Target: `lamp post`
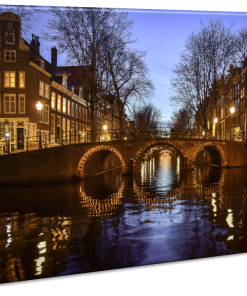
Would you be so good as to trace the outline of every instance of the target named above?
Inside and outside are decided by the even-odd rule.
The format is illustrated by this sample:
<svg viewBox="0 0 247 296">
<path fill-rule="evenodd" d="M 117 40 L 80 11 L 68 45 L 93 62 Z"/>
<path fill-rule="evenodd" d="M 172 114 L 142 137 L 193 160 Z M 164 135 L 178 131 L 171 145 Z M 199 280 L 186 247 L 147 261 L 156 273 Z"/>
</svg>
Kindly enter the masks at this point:
<svg viewBox="0 0 247 296">
<path fill-rule="evenodd" d="M 218 121 L 218 120 L 217 116 L 215 119 L 214 117 L 215 127 L 214 132 L 214 136 L 217 137 L 216 132 L 216 125 Z"/>
<path fill-rule="evenodd" d="M 40 123 L 40 119 L 42 112 L 42 108 L 43 106 L 41 102 L 39 100 L 36 104 L 36 108 L 38 112 L 38 116 L 39 130 L 39 148 L 42 148 L 41 136 Z"/>
<path fill-rule="evenodd" d="M 106 139 L 106 135 L 107 125 L 103 125 L 103 129 L 105 133 L 105 141 Z"/>
<path fill-rule="evenodd" d="M 230 109 L 231 114 L 233 115 L 235 112 L 235 107 L 233 105 Z M 230 135 L 230 140 L 231 138 L 231 133 Z"/>
</svg>

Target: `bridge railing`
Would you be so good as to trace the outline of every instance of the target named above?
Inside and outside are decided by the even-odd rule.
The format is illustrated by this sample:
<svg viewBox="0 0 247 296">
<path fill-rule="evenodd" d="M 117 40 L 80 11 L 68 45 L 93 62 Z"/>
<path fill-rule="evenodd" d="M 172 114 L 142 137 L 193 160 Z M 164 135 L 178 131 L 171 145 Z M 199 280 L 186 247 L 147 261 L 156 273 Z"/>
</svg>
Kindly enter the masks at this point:
<svg viewBox="0 0 247 296">
<path fill-rule="evenodd" d="M 232 131 L 216 132 L 214 136 L 204 132 L 187 131 L 185 132 L 175 132 L 165 128 L 161 128 L 157 130 L 129 129 L 124 130 L 114 129 L 103 131 L 94 131 L 94 133 L 85 131 L 72 131 L 66 132 L 62 131 L 57 133 L 50 133 L 42 131 L 40 135 L 30 137 L 28 136 L 22 135 L 14 139 L 14 135 L 10 133 L 4 138 L 0 139 L 0 154 L 7 154 L 40 149 L 49 148 L 77 143 L 87 143 L 104 142 L 120 140 L 141 139 L 164 138 L 194 139 L 224 140 L 225 141 L 245 141 L 245 136 L 243 132 L 239 131 Z"/>
</svg>

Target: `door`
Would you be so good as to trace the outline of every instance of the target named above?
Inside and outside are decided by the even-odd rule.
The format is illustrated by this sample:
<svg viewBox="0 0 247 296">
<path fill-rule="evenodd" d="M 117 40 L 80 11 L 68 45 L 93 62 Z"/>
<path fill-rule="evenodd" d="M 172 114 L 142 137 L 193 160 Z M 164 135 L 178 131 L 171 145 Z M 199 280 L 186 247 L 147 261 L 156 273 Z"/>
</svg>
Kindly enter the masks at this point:
<svg viewBox="0 0 247 296">
<path fill-rule="evenodd" d="M 25 129 L 21 128 L 17 128 L 17 149 L 24 149 L 24 139 L 23 130 Z"/>
<path fill-rule="evenodd" d="M 57 142 L 60 142 L 61 140 L 61 138 L 60 131 L 61 133 L 60 126 L 57 126 L 56 137 L 57 135 Z"/>
</svg>

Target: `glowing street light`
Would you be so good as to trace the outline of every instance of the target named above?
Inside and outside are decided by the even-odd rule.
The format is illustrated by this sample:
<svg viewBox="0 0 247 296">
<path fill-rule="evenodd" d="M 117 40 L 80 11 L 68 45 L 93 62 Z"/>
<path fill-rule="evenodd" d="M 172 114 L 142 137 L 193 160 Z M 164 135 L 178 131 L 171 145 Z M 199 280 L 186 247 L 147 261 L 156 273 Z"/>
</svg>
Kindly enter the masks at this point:
<svg viewBox="0 0 247 296">
<path fill-rule="evenodd" d="M 40 121 L 41 116 L 42 112 L 43 105 L 42 104 L 39 100 L 36 104 L 36 108 L 38 112 L 38 116 L 39 130 L 39 148 L 42 148 L 41 136 Z"/>
<path fill-rule="evenodd" d="M 106 135 L 107 125 L 103 125 L 103 129 L 105 133 L 104 138 L 102 138 L 106 140 Z"/>
<path fill-rule="evenodd" d="M 203 137 L 205 135 L 205 131 L 203 131 L 202 133 Z"/>
<path fill-rule="evenodd" d="M 215 118 L 214 121 L 216 124 L 218 122 L 218 118 Z"/>
<path fill-rule="evenodd" d="M 235 111 L 235 107 L 233 105 L 230 110 L 231 113 L 233 114 Z"/>
</svg>

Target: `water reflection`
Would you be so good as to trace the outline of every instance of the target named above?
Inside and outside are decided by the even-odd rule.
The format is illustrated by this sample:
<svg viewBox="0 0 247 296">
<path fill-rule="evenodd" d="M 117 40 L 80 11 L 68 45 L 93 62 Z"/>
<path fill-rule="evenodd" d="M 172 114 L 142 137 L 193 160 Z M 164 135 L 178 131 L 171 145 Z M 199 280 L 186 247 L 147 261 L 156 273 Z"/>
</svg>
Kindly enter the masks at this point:
<svg viewBox="0 0 247 296">
<path fill-rule="evenodd" d="M 215 167 L 198 164 L 194 171 L 184 172 L 180 165 L 180 158 L 163 153 L 158 157 L 143 162 L 141 172 L 133 177 L 122 176 L 120 170 L 111 171 L 85 180 L 77 184 L 67 184 L 51 186 L 12 188 L 1 189 L 0 210 L 0 282 L 11 282 L 29 279 L 132 266 L 236 253 L 247 251 L 246 198 L 246 168 L 224 170 Z"/>
</svg>

